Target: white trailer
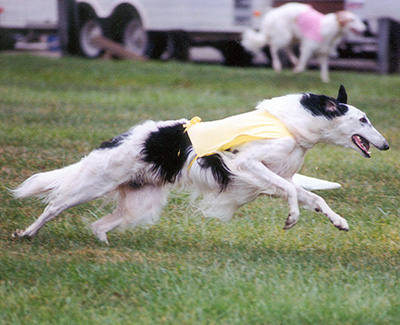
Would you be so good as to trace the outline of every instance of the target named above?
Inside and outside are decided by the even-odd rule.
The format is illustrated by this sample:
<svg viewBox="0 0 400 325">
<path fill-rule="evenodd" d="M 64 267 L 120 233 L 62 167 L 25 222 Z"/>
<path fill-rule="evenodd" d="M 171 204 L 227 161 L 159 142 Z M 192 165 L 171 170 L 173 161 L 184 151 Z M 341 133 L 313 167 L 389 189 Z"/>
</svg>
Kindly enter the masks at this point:
<svg viewBox="0 0 400 325">
<path fill-rule="evenodd" d="M 15 40 L 14 35 L 17 34 L 26 34 L 30 32 L 38 32 L 43 33 L 56 32 L 58 24 L 57 5 L 57 0 L 0 0 L 0 50 L 5 49 L 10 49 L 14 47 Z"/>
<path fill-rule="evenodd" d="M 13 34 L 18 33 L 38 32 L 47 33 L 58 33 L 62 52 L 66 54 L 80 55 L 91 58 L 99 57 L 103 50 L 91 41 L 97 36 L 103 36 L 124 45 L 129 50 L 138 56 L 146 56 L 153 59 L 160 58 L 166 51 L 170 57 L 182 60 L 188 59 L 189 48 L 193 46 L 212 46 L 221 51 L 225 59 L 225 63 L 231 65 L 242 65 L 250 63 L 252 57 L 240 45 L 241 34 L 245 28 L 258 28 L 263 15 L 269 8 L 289 1 L 277 0 L 0 0 L 0 50 L 12 47 L 14 43 Z M 365 44 L 377 44 L 377 18 L 388 17 L 400 20 L 400 0 L 299 0 L 316 6 L 326 11 L 342 8 L 351 10 L 370 23 L 372 37 L 359 40 L 348 39 L 341 45 L 343 57 L 351 57 L 366 48 Z M 373 47 L 371 54 L 375 56 L 376 51 Z"/>
<path fill-rule="evenodd" d="M 213 46 L 222 51 L 227 63 L 232 64 L 242 64 L 250 61 L 250 56 L 241 47 L 239 43 L 241 34 L 245 28 L 258 26 L 260 17 L 270 4 L 272 0 L 85 0 L 0 0 L 0 49 L 9 47 L 12 34 L 31 31 L 42 32 L 59 32 L 61 47 L 64 53 L 94 58 L 102 55 L 102 50 L 95 46 L 91 41 L 95 36 L 101 35 L 123 44 L 136 55 L 158 58 L 168 49 L 171 55 L 178 59 L 185 60 L 188 56 L 188 50 L 190 46 L 208 45 Z"/>
<path fill-rule="evenodd" d="M 91 40 L 96 36 L 101 35 L 123 44 L 127 49 L 139 56 L 146 56 L 153 59 L 159 58 L 168 49 L 169 55 L 180 60 L 186 60 L 188 56 L 188 51 L 191 46 L 212 46 L 220 50 L 225 58 L 225 63 L 232 65 L 248 64 L 252 58 L 240 45 L 240 37 L 245 28 L 258 26 L 262 14 L 269 8 L 270 0 L 123 0 L 87 0 L 65 1 L 59 0 L 61 14 L 59 19 L 64 19 L 60 25 L 62 47 L 65 53 L 78 54 L 92 58 L 101 55 L 102 51 Z"/>
</svg>

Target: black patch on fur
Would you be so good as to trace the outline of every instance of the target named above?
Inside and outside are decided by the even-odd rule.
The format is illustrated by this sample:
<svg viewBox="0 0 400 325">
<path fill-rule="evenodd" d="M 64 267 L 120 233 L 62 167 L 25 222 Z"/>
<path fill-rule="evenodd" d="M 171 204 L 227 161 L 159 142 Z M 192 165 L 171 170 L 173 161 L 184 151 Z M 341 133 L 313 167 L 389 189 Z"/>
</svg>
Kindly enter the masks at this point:
<svg viewBox="0 0 400 325">
<path fill-rule="evenodd" d="M 103 141 L 97 149 L 108 149 L 117 147 L 122 143 L 124 139 L 130 135 L 130 133 L 128 132 L 126 132 L 108 141 Z"/>
<path fill-rule="evenodd" d="M 219 183 L 221 187 L 221 191 L 225 190 L 231 180 L 232 174 L 228 168 L 223 161 L 220 155 L 216 154 L 214 154 L 204 157 L 198 158 L 198 164 L 203 168 L 210 168 L 215 179 Z"/>
<path fill-rule="evenodd" d="M 330 120 L 336 117 L 342 116 L 348 111 L 348 107 L 340 103 L 335 99 L 327 96 L 322 95 L 318 95 L 307 93 L 302 96 L 300 103 L 314 116 L 322 116 Z"/>
<path fill-rule="evenodd" d="M 178 175 L 187 159 L 191 143 L 188 136 L 184 131 L 184 128 L 182 124 L 177 124 L 172 126 L 161 128 L 156 132 L 151 133 L 145 142 L 142 152 L 144 161 L 153 164 L 153 169 L 163 181 L 173 183 Z"/>
<path fill-rule="evenodd" d="M 129 186 L 133 189 L 137 189 L 142 188 L 145 184 L 145 183 L 142 179 L 138 178 L 138 179 L 133 180 L 129 182 L 128 183 Z"/>
</svg>

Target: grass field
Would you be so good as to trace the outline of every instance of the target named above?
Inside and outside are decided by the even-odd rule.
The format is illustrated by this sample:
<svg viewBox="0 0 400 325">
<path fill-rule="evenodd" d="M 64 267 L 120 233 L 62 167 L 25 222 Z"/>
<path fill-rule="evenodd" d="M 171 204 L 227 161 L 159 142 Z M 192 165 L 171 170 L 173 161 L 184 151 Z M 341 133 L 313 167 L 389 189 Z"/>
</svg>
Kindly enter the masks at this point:
<svg viewBox="0 0 400 325">
<path fill-rule="evenodd" d="M 382 76 L 367 73 L 331 72 L 331 84 L 321 85 L 317 70 L 296 76 L 288 70 L 278 76 L 268 69 L 244 69 L 219 66 L 156 62 L 90 61 L 71 58 L 55 59 L 3 54 L 0 58 L 0 263 L 0 324 L 71 324 L 75 323 L 202 324 L 398 324 L 400 317 L 400 162 L 400 75 Z M 364 110 L 375 125 L 387 138 L 392 148 L 387 152 L 374 151 L 370 160 L 349 149 L 319 145 L 308 154 L 301 173 L 340 182 L 342 189 L 320 192 L 331 207 L 349 221 L 350 232 L 339 232 L 323 216 L 304 210 L 297 226 L 288 231 L 282 230 L 287 213 L 287 205 L 283 200 L 262 198 L 240 209 L 229 223 L 205 219 L 193 212 L 185 195 L 173 193 L 159 223 L 154 226 L 110 233 L 108 246 L 98 241 L 88 230 L 88 223 L 105 214 L 111 207 L 95 202 L 70 209 L 44 227 L 37 237 L 31 240 L 12 240 L 11 233 L 30 224 L 41 212 L 42 204 L 32 199 L 14 200 L 7 191 L 35 172 L 58 168 L 77 161 L 102 142 L 125 131 L 134 124 L 145 119 L 172 119 L 200 115 L 205 121 L 250 110 L 262 99 L 289 93 L 309 91 L 334 96 L 341 82 L 347 87 L 350 103 Z"/>
</svg>

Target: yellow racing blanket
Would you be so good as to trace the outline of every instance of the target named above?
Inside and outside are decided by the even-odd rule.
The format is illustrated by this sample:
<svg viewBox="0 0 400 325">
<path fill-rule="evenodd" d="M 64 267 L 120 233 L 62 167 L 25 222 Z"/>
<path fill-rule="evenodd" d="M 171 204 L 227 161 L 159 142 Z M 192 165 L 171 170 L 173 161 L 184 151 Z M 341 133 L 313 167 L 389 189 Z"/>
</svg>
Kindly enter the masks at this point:
<svg viewBox="0 0 400 325">
<path fill-rule="evenodd" d="M 219 120 L 207 122 L 201 122 L 200 118 L 196 116 L 191 121 L 184 125 L 194 149 L 198 157 L 210 155 L 218 151 L 222 151 L 227 150 L 235 146 L 259 139 L 273 139 L 292 136 L 283 123 L 275 116 L 265 111 L 259 110 L 249 112 L 229 117 Z"/>
</svg>

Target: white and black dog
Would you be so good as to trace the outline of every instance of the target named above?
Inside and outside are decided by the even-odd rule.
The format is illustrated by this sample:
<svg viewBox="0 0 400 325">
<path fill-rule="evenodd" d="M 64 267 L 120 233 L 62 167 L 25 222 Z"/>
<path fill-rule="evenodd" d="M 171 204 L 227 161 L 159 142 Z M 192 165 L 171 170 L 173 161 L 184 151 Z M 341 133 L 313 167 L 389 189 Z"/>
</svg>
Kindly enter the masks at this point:
<svg viewBox="0 0 400 325">
<path fill-rule="evenodd" d="M 197 158 L 186 128 L 188 123 L 186 119 L 156 122 L 148 121 L 109 141 L 102 144 L 79 162 L 61 169 L 34 174 L 12 192 L 18 198 L 33 196 L 41 197 L 48 204 L 41 216 L 25 230 L 17 230 L 13 236 L 28 237 L 35 236 L 43 225 L 68 208 L 114 193 L 117 202 L 115 211 L 92 224 L 92 231 L 101 240 L 107 243 L 107 232 L 117 227 L 157 222 L 171 188 L 187 189 L 195 196 L 202 198 L 199 205 L 205 214 L 223 220 L 229 220 L 238 208 L 262 195 L 280 196 L 288 200 L 289 216 L 286 221 L 285 229 L 293 227 L 299 220 L 299 203 L 314 211 L 321 212 L 339 229 L 347 231 L 349 227 L 347 221 L 331 210 L 322 198 L 293 183 L 292 177 L 302 167 L 306 153 L 317 143 L 328 143 L 351 148 L 359 152 L 365 157 L 370 157 L 370 143 L 380 150 L 390 149 L 387 141 L 372 125 L 363 112 L 347 103 L 347 93 L 341 85 L 337 99 L 309 93 L 289 95 L 262 101 L 257 107 L 257 111 L 268 112 L 284 124 L 291 135 L 273 139 L 257 139 L 205 156 Z"/>
</svg>

